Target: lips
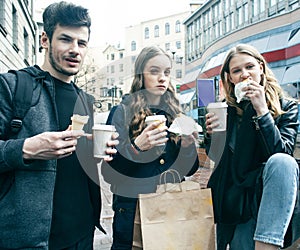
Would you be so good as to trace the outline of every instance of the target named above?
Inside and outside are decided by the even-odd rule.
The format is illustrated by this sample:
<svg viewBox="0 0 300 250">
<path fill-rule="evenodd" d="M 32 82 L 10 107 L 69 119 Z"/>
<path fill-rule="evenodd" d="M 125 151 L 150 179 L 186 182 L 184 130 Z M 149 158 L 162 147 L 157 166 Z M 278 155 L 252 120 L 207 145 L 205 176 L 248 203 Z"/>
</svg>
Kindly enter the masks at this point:
<svg viewBox="0 0 300 250">
<path fill-rule="evenodd" d="M 162 85 L 158 85 L 157 88 L 162 89 L 164 89 L 165 91 L 166 87 L 167 86 Z"/>
<path fill-rule="evenodd" d="M 81 61 L 74 58 L 65 58 L 65 59 L 68 63 L 69 65 L 73 67 L 77 66 L 80 62 Z"/>
<path fill-rule="evenodd" d="M 72 58 L 65 58 L 66 61 L 74 63 L 79 63 L 79 60 Z"/>
</svg>

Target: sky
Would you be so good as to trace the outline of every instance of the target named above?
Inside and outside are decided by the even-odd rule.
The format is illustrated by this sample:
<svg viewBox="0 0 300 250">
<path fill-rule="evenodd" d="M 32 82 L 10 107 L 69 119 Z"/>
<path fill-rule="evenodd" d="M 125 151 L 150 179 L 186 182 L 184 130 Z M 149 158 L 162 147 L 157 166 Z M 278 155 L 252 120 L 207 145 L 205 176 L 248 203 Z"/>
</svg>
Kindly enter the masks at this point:
<svg viewBox="0 0 300 250">
<path fill-rule="evenodd" d="M 92 20 L 90 46 L 93 47 L 102 46 L 106 44 L 118 44 L 123 42 L 125 27 L 138 24 L 141 22 L 174 14 L 184 12 L 190 10 L 189 4 L 190 0 L 103 0 L 99 1 L 95 0 L 72 0 L 75 4 L 79 4 L 89 9 Z M 57 0 L 40 0 L 36 1 L 36 7 L 44 7 L 53 2 L 57 2 Z"/>
</svg>

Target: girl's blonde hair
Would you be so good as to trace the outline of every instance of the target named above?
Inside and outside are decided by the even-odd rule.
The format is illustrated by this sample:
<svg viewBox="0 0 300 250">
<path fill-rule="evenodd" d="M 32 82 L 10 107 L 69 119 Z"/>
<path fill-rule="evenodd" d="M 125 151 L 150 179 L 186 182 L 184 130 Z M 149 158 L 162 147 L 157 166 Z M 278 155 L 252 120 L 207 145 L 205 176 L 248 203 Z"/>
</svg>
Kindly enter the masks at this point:
<svg viewBox="0 0 300 250">
<path fill-rule="evenodd" d="M 263 67 L 263 72 L 261 76 L 261 80 L 260 85 L 264 86 L 267 104 L 270 112 L 274 118 L 285 112 L 281 109 L 280 100 L 284 95 L 283 91 L 273 73 L 268 66 L 266 61 L 263 56 L 259 53 L 257 49 L 250 45 L 244 44 L 240 44 L 230 49 L 227 55 L 221 69 L 221 79 L 224 87 L 226 100 L 229 105 L 237 108 L 239 112 L 242 112 L 241 108 L 240 108 L 238 103 L 236 102 L 236 98 L 234 92 L 234 85 L 229 79 L 230 70 L 229 67 L 230 62 L 233 57 L 238 54 L 246 54 L 255 58 Z"/>
</svg>

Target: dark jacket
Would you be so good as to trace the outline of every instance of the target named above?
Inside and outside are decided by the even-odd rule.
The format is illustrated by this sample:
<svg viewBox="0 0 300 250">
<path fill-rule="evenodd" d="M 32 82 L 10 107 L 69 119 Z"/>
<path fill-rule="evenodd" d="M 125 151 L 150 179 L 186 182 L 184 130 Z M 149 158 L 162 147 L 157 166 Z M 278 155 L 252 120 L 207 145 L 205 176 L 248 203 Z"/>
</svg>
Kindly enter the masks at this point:
<svg viewBox="0 0 300 250">
<path fill-rule="evenodd" d="M 128 98 L 116 108 L 113 114 L 110 114 L 108 122 L 116 126 L 116 129 L 119 134 L 119 138 L 120 143 L 117 147 L 118 153 L 114 156 L 114 160 L 109 164 L 103 164 L 102 169 L 102 173 L 106 181 L 110 183 L 112 192 L 121 196 L 133 197 L 135 198 L 140 193 L 150 193 L 156 191 L 156 187 L 159 182 L 160 174 L 170 168 L 175 169 L 180 173 L 181 178 L 191 175 L 198 169 L 199 165 L 196 149 L 194 144 L 187 148 L 180 147 L 180 142 L 177 144 L 170 140 L 167 142 L 165 147 L 155 147 L 147 151 L 137 153 L 132 147 L 129 134 L 129 125 L 133 116 L 129 107 L 130 98 Z M 160 108 L 151 109 L 157 114 L 166 114 L 169 108 L 160 106 Z M 169 126 L 170 122 L 167 122 L 167 126 Z"/>
<path fill-rule="evenodd" d="M 256 189 L 259 187 L 261 174 L 265 163 L 272 154 L 279 153 L 293 154 L 298 127 L 298 110 L 297 103 L 293 101 L 282 99 L 281 102 L 282 109 L 286 112 L 275 119 L 269 113 L 257 119 L 255 111 L 249 101 L 246 106 L 240 124 L 237 120 L 236 109 L 232 107 L 228 106 L 227 127 L 226 133 L 215 133 L 210 137 L 206 137 L 206 141 L 208 145 L 207 152 L 210 158 L 215 161 L 216 167 L 210 178 L 208 185 L 212 189 L 215 217 L 216 222 L 227 224 L 237 224 L 248 220 L 253 214 L 253 205 L 260 200 L 256 194 L 260 194 L 261 190 Z"/>
<path fill-rule="evenodd" d="M 59 126 L 58 121 L 57 108 L 55 104 L 55 91 L 51 76 L 48 73 L 41 70 L 36 66 L 40 74 L 45 76 L 44 81 L 33 81 L 34 87 L 31 107 L 23 120 L 23 125 L 20 131 L 17 135 L 10 134 L 10 123 L 12 116 L 13 98 L 16 85 L 16 78 L 14 74 L 8 73 L 0 75 L 0 82 L 1 86 L 0 91 L 0 249 L 7 248 L 15 249 L 18 248 L 36 248 L 47 249 L 51 223 L 53 194 L 55 182 L 57 160 L 35 160 L 24 162 L 22 154 L 22 150 L 24 139 L 47 131 L 58 131 Z M 92 98 L 79 89 L 77 89 L 80 97 L 73 111 L 79 110 L 90 116 L 90 121 L 87 125 L 87 132 L 91 132 L 93 121 L 93 102 Z M 80 162 L 90 163 L 85 168 L 96 169 L 96 163 L 92 156 L 92 150 L 86 150 L 92 147 L 92 143 L 84 138 L 82 138 L 78 141 L 77 152 Z M 90 188 L 92 195 L 91 199 L 95 210 L 95 225 L 99 226 L 99 221 L 101 204 L 99 186 L 90 180 Z M 83 147 L 85 150 L 84 154 L 80 151 Z"/>
</svg>

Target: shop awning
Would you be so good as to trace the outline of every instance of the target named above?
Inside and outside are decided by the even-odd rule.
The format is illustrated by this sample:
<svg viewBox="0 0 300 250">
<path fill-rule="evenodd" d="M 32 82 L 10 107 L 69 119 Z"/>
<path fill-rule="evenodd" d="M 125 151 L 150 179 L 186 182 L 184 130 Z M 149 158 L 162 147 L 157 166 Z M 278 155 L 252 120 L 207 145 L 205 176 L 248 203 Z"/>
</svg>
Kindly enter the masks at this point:
<svg viewBox="0 0 300 250">
<path fill-rule="evenodd" d="M 200 72 L 200 69 L 198 69 L 193 71 L 192 71 L 186 74 L 185 75 L 183 79 L 183 84 L 186 84 L 192 82 L 196 80 Z"/>
<path fill-rule="evenodd" d="M 291 83 L 300 82 L 300 64 L 295 64 L 287 69 L 284 74 L 283 79 L 281 84 L 287 84 Z"/>
<path fill-rule="evenodd" d="M 266 51 L 273 51 L 285 48 L 288 43 L 288 39 L 290 34 L 290 31 L 285 31 L 287 32 L 280 33 L 276 33 L 271 35 L 267 46 Z"/>
<path fill-rule="evenodd" d="M 285 71 L 286 71 L 286 67 L 280 67 L 276 68 L 272 68 L 272 72 L 273 72 L 275 76 L 278 81 L 279 84 L 282 84 L 283 79 Z"/>
<path fill-rule="evenodd" d="M 291 38 L 288 42 L 288 47 L 298 44 L 300 40 L 300 28 L 296 28 L 298 29 L 295 29 L 291 32 L 293 32 L 293 36 Z"/>
<path fill-rule="evenodd" d="M 196 91 L 194 90 L 195 91 L 190 91 L 186 93 L 181 93 L 179 96 L 179 100 L 180 104 L 185 104 L 190 103 L 195 94 Z"/>
</svg>

